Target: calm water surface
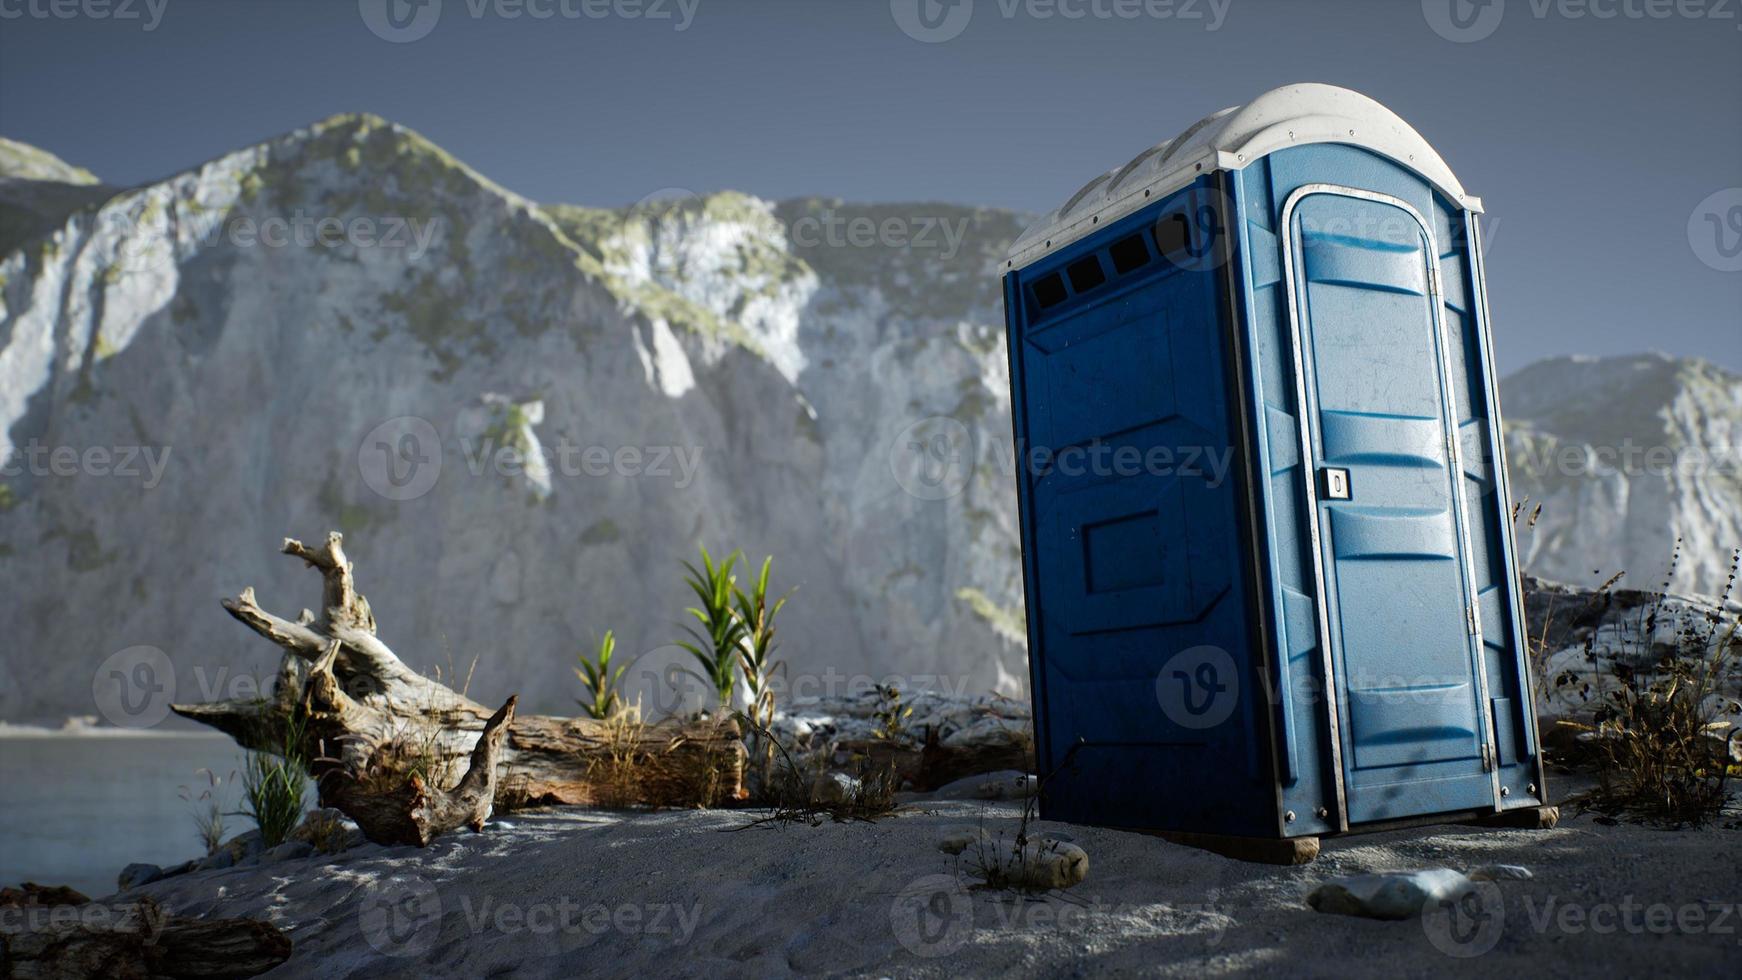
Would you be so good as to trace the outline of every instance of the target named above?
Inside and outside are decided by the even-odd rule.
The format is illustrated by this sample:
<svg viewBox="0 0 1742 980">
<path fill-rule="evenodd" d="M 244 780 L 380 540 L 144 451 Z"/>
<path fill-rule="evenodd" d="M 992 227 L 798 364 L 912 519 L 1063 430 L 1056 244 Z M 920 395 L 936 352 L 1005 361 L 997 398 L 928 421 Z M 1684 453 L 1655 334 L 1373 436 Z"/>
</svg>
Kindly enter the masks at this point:
<svg viewBox="0 0 1742 980">
<path fill-rule="evenodd" d="M 116 875 L 128 863 L 140 861 L 168 866 L 201 854 L 191 805 L 177 794 L 186 785 L 197 795 L 207 784 L 198 769 L 208 767 L 224 780 L 223 809 L 236 810 L 239 785 L 229 785 L 229 773 L 241 768 L 242 752 L 227 736 L 200 734 L 69 735 L 0 733 L 0 885 L 15 885 L 22 880 L 69 885 L 95 898 L 115 892 Z M 243 816 L 227 816 L 226 838 L 253 828 L 252 822 Z"/>
</svg>

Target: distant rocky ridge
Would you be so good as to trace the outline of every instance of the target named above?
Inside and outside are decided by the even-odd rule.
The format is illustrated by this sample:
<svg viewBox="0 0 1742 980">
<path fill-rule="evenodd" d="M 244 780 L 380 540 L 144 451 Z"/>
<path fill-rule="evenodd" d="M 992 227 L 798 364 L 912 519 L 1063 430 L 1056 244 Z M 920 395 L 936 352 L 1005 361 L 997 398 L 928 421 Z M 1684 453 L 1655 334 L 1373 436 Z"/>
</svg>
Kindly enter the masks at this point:
<svg viewBox="0 0 1742 980">
<path fill-rule="evenodd" d="M 10 459 L 0 481 L 0 719 L 49 722 L 94 712 L 93 685 L 109 671 L 137 668 L 140 646 L 166 651 L 179 701 L 236 695 L 275 668 L 216 602 L 252 584 L 270 607 L 313 605 L 306 580 L 271 557 L 278 539 L 340 529 L 389 642 L 416 666 L 472 673 L 471 694 L 487 702 L 519 690 L 528 711 L 566 710 L 574 653 L 609 628 L 637 660 L 629 680 L 653 708 L 667 708 L 685 593 L 678 574 L 697 543 L 775 557 L 775 586 L 797 589 L 782 622 L 783 682 L 794 697 L 862 696 L 876 680 L 959 695 L 1026 687 L 1015 500 L 1007 464 L 1009 409 L 997 265 L 1026 216 L 943 204 L 853 205 L 818 198 L 771 203 L 732 193 L 660 198 L 623 211 L 534 203 L 496 185 L 413 132 L 371 116 L 340 116 L 142 187 L 119 190 L 28 146 L 0 143 L 0 455 Z M 1543 392 L 1578 389 L 1587 361 L 1548 362 L 1522 391 L 1505 390 L 1517 488 L 1546 504 L 1524 547 L 1533 569 L 1578 582 L 1580 568 L 1635 567 L 1688 528 L 1684 574 L 1707 576 L 1742 513 L 1736 478 L 1578 483 L 1518 475 L 1520 450 L 1625 435 L 1735 446 L 1738 379 L 1701 362 L 1643 359 L 1662 368 L 1621 373 L 1637 395 L 1562 413 Z M 971 437 L 968 458 L 935 458 L 939 425 Z M 1628 405 L 1630 429 L 1605 429 L 1612 405 Z M 79 454 L 70 468 L 55 462 L 58 447 Z"/>
<path fill-rule="evenodd" d="M 1616 358 L 1565 357 L 1538 362 L 1503 380 L 1502 395 L 1513 496 L 1528 501 L 1518 537 L 1526 569 L 1543 578 L 1594 587 L 1619 571 L 1630 588 L 1716 593 L 1730 572 L 1732 549 L 1742 546 L 1742 377 L 1705 361 L 1651 354 Z M 1682 543 L 1673 576 L 1669 568 L 1678 537 Z M 1532 527 L 1529 518 L 1539 504 L 1542 508 Z"/>
</svg>

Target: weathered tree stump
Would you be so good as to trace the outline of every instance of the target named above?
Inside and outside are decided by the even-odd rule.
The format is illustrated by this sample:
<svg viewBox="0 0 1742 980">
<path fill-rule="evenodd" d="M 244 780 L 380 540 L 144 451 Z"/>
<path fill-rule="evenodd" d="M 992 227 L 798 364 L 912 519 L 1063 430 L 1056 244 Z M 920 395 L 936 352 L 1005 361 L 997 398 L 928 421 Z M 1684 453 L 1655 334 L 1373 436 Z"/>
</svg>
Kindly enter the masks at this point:
<svg viewBox="0 0 1742 980">
<path fill-rule="evenodd" d="M 282 964 L 291 954 L 291 942 L 280 930 L 266 922 L 244 918 L 200 919 L 171 915 L 147 898 L 119 904 L 79 903 L 70 907 L 29 903 L 4 908 L 0 918 L 0 975 L 21 980 L 79 980 L 90 977 L 133 978 L 240 978 L 256 976 Z"/>
<path fill-rule="evenodd" d="M 323 582 L 322 613 L 306 611 L 294 622 L 269 613 L 257 603 L 252 587 L 222 604 L 232 616 L 285 651 L 271 698 L 171 706 L 176 713 L 226 732 L 245 748 L 279 754 L 296 741 L 319 787 L 322 804 L 344 811 L 377 843 L 425 843 L 436 834 L 465 825 L 480 827 L 492 809 L 546 803 L 693 806 L 741 797 L 744 753 L 738 727 L 730 720 L 627 725 L 585 718 L 515 715 L 515 697 L 495 712 L 407 666 L 379 636 L 367 599 L 357 591 L 340 533 L 332 532 L 318 550 L 287 538 L 281 550 L 320 572 Z"/>
</svg>

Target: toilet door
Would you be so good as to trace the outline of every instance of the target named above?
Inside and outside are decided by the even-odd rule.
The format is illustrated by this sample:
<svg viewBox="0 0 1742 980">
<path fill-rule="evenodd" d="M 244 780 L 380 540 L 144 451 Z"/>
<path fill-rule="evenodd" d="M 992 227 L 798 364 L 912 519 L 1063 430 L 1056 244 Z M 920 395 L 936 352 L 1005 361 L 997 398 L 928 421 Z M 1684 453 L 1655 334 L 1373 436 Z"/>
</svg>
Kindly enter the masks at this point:
<svg viewBox="0 0 1742 980">
<path fill-rule="evenodd" d="M 1333 725 L 1337 735 L 1347 824 L 1424 814 L 1491 807 L 1495 804 L 1491 735 L 1481 706 L 1487 703 L 1470 560 L 1437 282 L 1438 252 L 1430 228 L 1412 207 L 1399 199 L 1346 188 L 1312 185 L 1296 192 L 1285 209 L 1288 288 L 1293 320 L 1303 458 L 1312 461 L 1307 503 L 1315 518 L 1319 596 Z"/>
</svg>

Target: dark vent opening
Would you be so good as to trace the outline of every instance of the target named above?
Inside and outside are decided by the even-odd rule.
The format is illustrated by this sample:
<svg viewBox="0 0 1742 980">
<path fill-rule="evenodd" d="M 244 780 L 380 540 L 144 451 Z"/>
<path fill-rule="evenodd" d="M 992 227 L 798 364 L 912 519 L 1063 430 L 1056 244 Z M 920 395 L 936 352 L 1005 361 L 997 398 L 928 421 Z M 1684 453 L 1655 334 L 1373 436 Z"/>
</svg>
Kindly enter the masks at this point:
<svg viewBox="0 0 1742 980">
<path fill-rule="evenodd" d="M 1140 233 L 1118 241 L 1110 247 L 1109 253 L 1117 274 L 1124 275 L 1147 264 L 1150 256 Z"/>
<path fill-rule="evenodd" d="M 1157 223 L 1154 230 L 1158 250 L 1163 256 L 1174 257 L 1183 256 L 1188 253 L 1190 242 L 1190 228 L 1187 216 L 1181 212 L 1163 216 Z"/>
<path fill-rule="evenodd" d="M 1042 309 L 1048 308 L 1064 301 L 1067 295 L 1060 275 L 1055 272 L 1036 280 L 1032 286 L 1033 297 Z"/>
<path fill-rule="evenodd" d="M 1068 266 L 1066 271 L 1073 291 L 1080 294 L 1096 288 L 1107 280 L 1097 256 L 1090 255 Z"/>
</svg>

